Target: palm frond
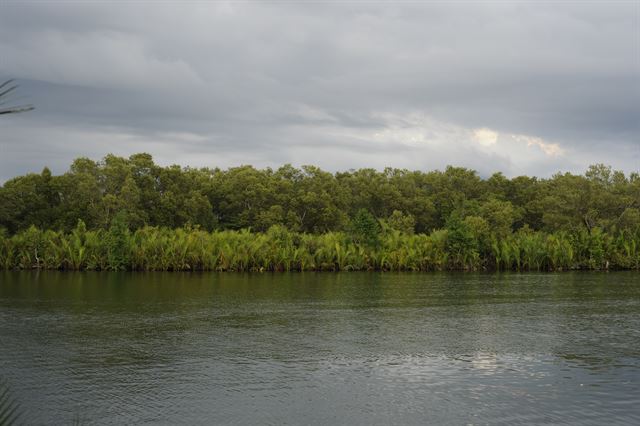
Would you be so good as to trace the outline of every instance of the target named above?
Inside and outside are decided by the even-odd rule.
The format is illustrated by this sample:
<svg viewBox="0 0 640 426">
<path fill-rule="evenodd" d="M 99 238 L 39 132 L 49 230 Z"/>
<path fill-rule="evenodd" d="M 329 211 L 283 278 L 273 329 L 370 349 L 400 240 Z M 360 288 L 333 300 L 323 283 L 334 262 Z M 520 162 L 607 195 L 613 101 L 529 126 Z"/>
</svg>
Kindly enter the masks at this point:
<svg viewBox="0 0 640 426">
<path fill-rule="evenodd" d="M 0 426 L 9 426 L 17 424 L 17 421 L 20 416 L 19 405 L 11 396 L 8 384 L 4 381 L 0 379 Z"/>
<path fill-rule="evenodd" d="M 12 79 L 0 83 L 0 105 L 6 104 L 5 98 L 19 87 L 17 84 L 14 84 L 14 80 Z M 36 108 L 31 105 L 20 105 L 16 106 L 8 107 L 4 108 L 0 108 L 0 115 L 8 114 L 12 114 L 30 111 Z"/>
</svg>

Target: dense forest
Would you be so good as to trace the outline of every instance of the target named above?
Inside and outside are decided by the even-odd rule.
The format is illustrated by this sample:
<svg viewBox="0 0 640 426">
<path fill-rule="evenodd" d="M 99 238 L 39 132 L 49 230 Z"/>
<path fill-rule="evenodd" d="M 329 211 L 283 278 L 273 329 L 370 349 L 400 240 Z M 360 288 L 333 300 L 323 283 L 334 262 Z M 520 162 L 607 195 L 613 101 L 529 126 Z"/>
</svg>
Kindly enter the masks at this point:
<svg viewBox="0 0 640 426">
<path fill-rule="evenodd" d="M 450 166 L 443 171 L 422 172 L 388 168 L 383 171 L 367 169 L 330 173 L 312 166 L 257 169 L 248 165 L 226 169 L 163 167 L 156 165 L 149 154 L 134 154 L 129 159 L 110 155 L 98 162 L 85 158 L 76 159 L 65 174 L 55 176 L 48 170 L 11 179 L 0 188 L 0 268 L 190 270 L 392 270 L 495 269 L 499 270 L 632 269 L 640 268 L 640 174 L 632 173 L 628 176 L 605 165 L 593 165 L 582 175 L 558 174 L 549 179 L 521 176 L 510 179 L 498 173 L 483 180 L 474 170 Z"/>
</svg>

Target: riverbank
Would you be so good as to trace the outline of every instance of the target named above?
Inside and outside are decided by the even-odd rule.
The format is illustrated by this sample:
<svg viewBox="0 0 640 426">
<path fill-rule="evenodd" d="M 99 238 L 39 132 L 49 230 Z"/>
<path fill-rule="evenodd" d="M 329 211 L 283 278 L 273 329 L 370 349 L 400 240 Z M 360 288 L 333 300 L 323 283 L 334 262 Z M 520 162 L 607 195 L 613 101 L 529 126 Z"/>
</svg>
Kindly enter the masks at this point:
<svg viewBox="0 0 640 426">
<path fill-rule="evenodd" d="M 211 232 L 189 227 L 175 229 L 152 227 L 145 227 L 132 232 L 124 226 L 113 226 L 108 230 L 88 230 L 81 221 L 70 233 L 32 228 L 12 236 L 0 236 L 0 269 L 98 270 L 214 271 L 404 271 L 487 270 L 538 271 L 626 269 L 640 269 L 640 233 L 621 233 L 612 236 L 597 229 L 573 233 L 543 233 L 524 229 L 501 238 L 491 234 L 462 234 L 451 229 L 436 230 L 430 234 L 409 235 L 389 230 L 365 241 L 343 232 L 330 232 L 318 235 L 292 232 L 281 226 L 274 226 L 264 233 L 253 233 L 248 230 Z"/>
</svg>

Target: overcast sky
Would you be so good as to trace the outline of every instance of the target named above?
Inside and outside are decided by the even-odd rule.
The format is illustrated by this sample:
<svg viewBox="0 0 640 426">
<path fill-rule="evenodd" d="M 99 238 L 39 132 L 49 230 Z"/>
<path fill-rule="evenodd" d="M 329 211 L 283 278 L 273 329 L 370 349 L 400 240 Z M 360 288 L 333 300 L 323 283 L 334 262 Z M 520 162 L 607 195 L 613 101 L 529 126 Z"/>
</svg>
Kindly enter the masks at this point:
<svg viewBox="0 0 640 426">
<path fill-rule="evenodd" d="M 558 171 L 583 172 L 589 164 L 602 162 L 627 172 L 640 170 L 640 2 L 427 2 L 334 2 L 330 3 L 196 2 L 140 2 L 127 5 L 8 1 L 0 1 L 0 80 L 16 78 L 21 86 L 10 101 L 35 105 L 35 112 L 0 116 L 0 180 L 49 166 L 57 173 L 64 172 L 74 157 L 86 156 L 98 160 L 108 153 L 127 156 L 137 152 L 150 152 L 159 164 L 226 167 L 244 164 L 276 167 L 285 163 L 317 165 L 330 171 L 385 166 L 425 170 L 455 165 L 476 169 L 484 176 L 496 170 L 511 176 L 525 174 L 547 177 Z"/>
</svg>

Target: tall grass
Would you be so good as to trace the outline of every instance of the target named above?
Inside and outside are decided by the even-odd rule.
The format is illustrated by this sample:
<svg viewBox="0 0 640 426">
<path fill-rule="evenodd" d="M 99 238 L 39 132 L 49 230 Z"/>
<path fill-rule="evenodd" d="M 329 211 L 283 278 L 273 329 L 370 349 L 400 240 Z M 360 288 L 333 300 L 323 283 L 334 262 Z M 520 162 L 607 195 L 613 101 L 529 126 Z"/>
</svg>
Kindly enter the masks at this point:
<svg viewBox="0 0 640 426">
<path fill-rule="evenodd" d="M 560 232 L 550 234 L 524 229 L 501 238 L 494 235 L 483 249 L 479 241 L 472 241 L 466 246 L 452 244 L 449 230 L 437 230 L 429 234 L 408 235 L 394 230 L 383 231 L 375 244 L 360 242 L 347 233 L 333 232 L 317 235 L 292 232 L 281 226 L 275 226 L 263 233 L 254 233 L 247 230 L 208 232 L 198 228 L 186 227 L 176 229 L 145 227 L 132 232 L 117 224 L 106 230 L 88 230 L 81 221 L 70 233 L 32 228 L 11 236 L 0 232 L 0 269 L 118 270 L 201 271 L 336 271 L 363 270 L 404 271 L 461 270 L 491 270 L 544 271 L 576 269 L 640 269 L 640 231 L 609 235 L 597 229 L 573 233 Z"/>
</svg>

